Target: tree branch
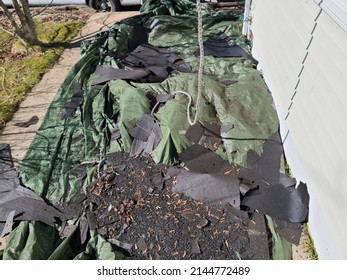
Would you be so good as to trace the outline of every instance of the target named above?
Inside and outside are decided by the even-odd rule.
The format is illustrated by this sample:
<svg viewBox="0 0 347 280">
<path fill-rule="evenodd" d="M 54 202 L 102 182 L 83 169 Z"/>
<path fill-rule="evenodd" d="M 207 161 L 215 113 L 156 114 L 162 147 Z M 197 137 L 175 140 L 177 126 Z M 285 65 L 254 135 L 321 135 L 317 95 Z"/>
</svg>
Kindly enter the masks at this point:
<svg viewBox="0 0 347 280">
<path fill-rule="evenodd" d="M 51 6 L 53 2 L 53 0 L 51 0 L 51 2 L 45 6 L 43 8 L 32 15 L 34 17 L 39 15 L 44 12 L 47 8 Z"/>
<path fill-rule="evenodd" d="M 17 16 L 18 16 L 19 21 L 18 25 L 15 19 L 4 4 L 2 0 L 0 0 L 0 6 L 3 10 L 5 15 L 8 19 L 13 27 L 13 31 L 19 38 L 23 43 L 27 45 L 37 44 L 38 41 L 35 24 L 33 20 L 30 12 L 28 0 L 13 0 L 12 3 Z M 4 28 L 7 29 L 9 28 Z"/>
<path fill-rule="evenodd" d="M 0 0 L 0 6 L 2 9 L 6 17 L 11 23 L 14 29 L 13 33 L 20 32 L 21 32 L 20 29 L 11 13 L 5 5 L 2 0 Z M 6 28 L 2 28 L 6 33 L 8 29 Z"/>
<path fill-rule="evenodd" d="M 28 0 L 20 0 L 21 4 L 22 4 L 22 8 L 26 19 L 26 21 L 33 30 L 35 30 L 35 24 L 32 18 L 31 13 L 29 7 Z"/>
<path fill-rule="evenodd" d="M 15 35 L 14 31 L 9 29 L 4 25 L 0 23 L 0 30 L 1 30 L 13 36 Z"/>
<path fill-rule="evenodd" d="M 22 23 L 22 25 L 25 20 L 25 15 L 23 11 L 22 12 L 22 8 L 20 4 L 19 6 L 18 0 L 13 0 L 12 3 L 13 1 L 13 5 L 15 9 L 21 23 Z"/>
</svg>

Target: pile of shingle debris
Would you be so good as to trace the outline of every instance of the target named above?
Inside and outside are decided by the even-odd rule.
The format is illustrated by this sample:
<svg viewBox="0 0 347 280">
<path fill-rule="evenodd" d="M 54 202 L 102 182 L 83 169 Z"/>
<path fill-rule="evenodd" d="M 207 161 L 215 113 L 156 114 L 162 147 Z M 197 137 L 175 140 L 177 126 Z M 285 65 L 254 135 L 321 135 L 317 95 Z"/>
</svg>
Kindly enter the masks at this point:
<svg viewBox="0 0 347 280">
<path fill-rule="evenodd" d="M 125 249 L 130 257 L 138 259 L 233 259 L 237 258 L 237 253 L 245 253 L 249 246 L 247 233 L 241 224 L 230 220 L 228 212 L 221 208 L 211 205 L 205 204 L 200 201 L 172 191 L 172 187 L 175 183 L 175 178 L 165 179 L 169 166 L 162 164 L 155 164 L 150 158 L 142 157 L 130 159 L 126 153 L 118 153 L 106 162 L 109 166 L 102 176 L 87 187 L 88 199 L 92 205 L 92 212 L 95 216 L 96 220 L 95 226 L 101 234 Z"/>
<path fill-rule="evenodd" d="M 156 164 L 150 157 L 140 156 L 135 158 L 126 153 L 117 152 L 107 156 L 105 162 L 106 169 L 87 188 L 87 199 L 89 203 L 89 224 L 110 242 L 121 248 L 129 258 L 146 259 L 269 259 L 271 255 L 265 216 L 257 212 L 266 213 L 277 218 L 278 225 L 286 224 L 283 234 L 293 242 L 300 237 L 298 222 L 307 218 L 308 204 L 308 196 L 306 186 L 301 183 L 297 189 L 290 189 L 296 181 L 279 172 L 272 172 L 275 166 L 279 167 L 279 162 L 282 151 L 277 133 L 264 143 L 264 152 L 261 158 L 251 151 L 248 156 L 248 166 L 244 168 L 226 162 L 213 152 L 200 145 L 195 144 L 179 155 L 186 168 L 174 167 L 163 164 Z"/>
</svg>

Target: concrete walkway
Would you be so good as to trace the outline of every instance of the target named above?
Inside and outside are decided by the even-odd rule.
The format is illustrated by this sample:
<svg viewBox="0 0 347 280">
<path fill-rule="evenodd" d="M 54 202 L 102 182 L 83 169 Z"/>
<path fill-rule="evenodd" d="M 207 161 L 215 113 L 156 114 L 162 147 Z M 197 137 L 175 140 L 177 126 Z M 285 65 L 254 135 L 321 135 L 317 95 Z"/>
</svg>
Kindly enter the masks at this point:
<svg viewBox="0 0 347 280">
<path fill-rule="evenodd" d="M 93 39 L 99 32 L 107 30 L 116 22 L 121 20 L 138 14 L 140 12 L 134 11 L 129 12 L 105 13 L 96 13 L 91 16 L 80 32 L 71 42 L 69 46 L 63 53 L 53 68 L 46 73 L 38 84 L 34 87 L 21 104 L 11 121 L 7 123 L 5 128 L 0 133 L 0 143 L 6 143 L 10 144 L 13 159 L 16 167 L 23 158 L 35 135 L 41 123 L 52 100 L 63 82 L 69 71 L 79 59 L 80 55 L 80 45 L 82 41 Z M 15 126 L 15 123 L 28 121 L 34 115 L 38 115 L 39 122 L 26 128 Z"/>
</svg>

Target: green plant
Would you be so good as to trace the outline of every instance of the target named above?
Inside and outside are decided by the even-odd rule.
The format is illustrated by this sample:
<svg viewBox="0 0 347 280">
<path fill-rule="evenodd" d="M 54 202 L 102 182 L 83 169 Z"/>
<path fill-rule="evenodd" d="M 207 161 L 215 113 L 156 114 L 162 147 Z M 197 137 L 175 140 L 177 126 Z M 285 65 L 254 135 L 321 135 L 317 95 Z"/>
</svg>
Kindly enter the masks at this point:
<svg viewBox="0 0 347 280">
<path fill-rule="evenodd" d="M 306 239 L 305 243 L 304 243 L 307 250 L 307 251 L 310 255 L 311 260 L 318 260 L 318 255 L 314 245 L 314 242 L 311 236 L 310 235 L 308 227 L 308 225 L 307 223 L 303 225 L 303 234 L 305 234 L 307 241 Z"/>
<path fill-rule="evenodd" d="M 30 47 L 23 45 L 20 40 L 13 36 L 0 30 L 0 63 L 3 65 L 0 70 L 0 126 L 10 120 L 21 101 L 25 98 L 26 94 L 41 78 L 44 73 L 53 66 L 65 48 L 67 44 L 77 33 L 83 25 L 85 21 L 77 20 L 79 21 L 57 22 L 42 22 L 36 21 L 38 36 L 43 45 Z"/>
</svg>

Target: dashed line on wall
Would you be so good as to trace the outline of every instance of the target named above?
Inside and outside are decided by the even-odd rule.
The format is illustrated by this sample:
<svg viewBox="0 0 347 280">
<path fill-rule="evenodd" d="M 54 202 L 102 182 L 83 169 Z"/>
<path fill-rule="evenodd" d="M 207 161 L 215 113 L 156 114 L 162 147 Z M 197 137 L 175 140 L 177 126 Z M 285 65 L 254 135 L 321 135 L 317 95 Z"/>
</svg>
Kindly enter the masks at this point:
<svg viewBox="0 0 347 280">
<path fill-rule="evenodd" d="M 305 50 L 305 54 L 303 59 L 301 63 L 302 65 L 297 77 L 297 81 L 294 88 L 294 92 L 292 96 L 291 97 L 291 102 L 287 110 L 287 113 L 285 119 L 286 121 L 290 116 L 292 107 L 293 107 L 295 97 L 296 97 L 298 91 L 297 91 L 300 84 L 302 74 L 303 74 L 305 67 L 305 63 L 307 58 L 309 54 L 309 50 L 312 43 L 314 37 L 314 33 L 318 24 L 317 21 L 322 12 L 322 10 L 321 5 L 323 1 L 324 0 L 320 1 L 318 5 L 319 5 L 320 9 L 315 19 L 314 20 L 314 24 L 312 30 L 310 34 L 311 35 L 308 43 Z M 284 139 L 283 142 L 284 143 L 289 133 L 289 130 L 288 130 Z"/>
</svg>

